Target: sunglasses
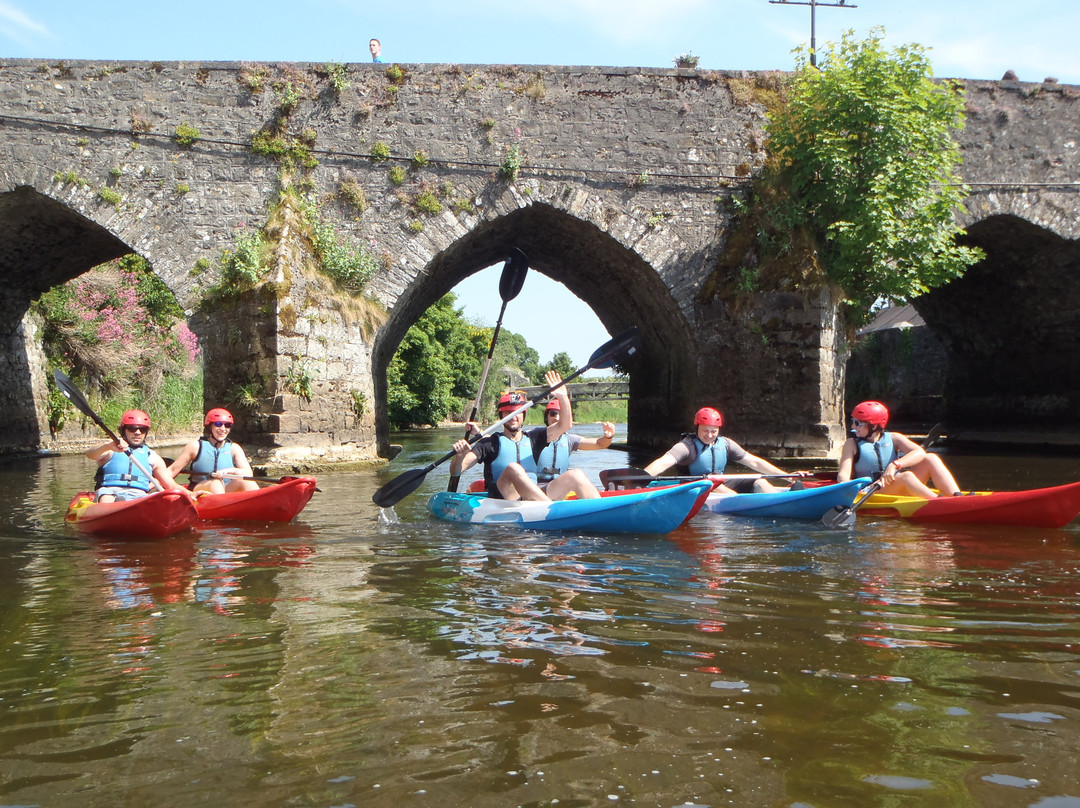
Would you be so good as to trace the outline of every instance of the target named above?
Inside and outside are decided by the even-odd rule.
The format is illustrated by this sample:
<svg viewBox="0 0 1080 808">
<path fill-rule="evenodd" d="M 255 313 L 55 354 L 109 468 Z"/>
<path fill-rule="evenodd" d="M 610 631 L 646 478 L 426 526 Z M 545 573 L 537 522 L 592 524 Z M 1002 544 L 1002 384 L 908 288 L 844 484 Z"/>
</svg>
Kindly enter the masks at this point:
<svg viewBox="0 0 1080 808">
<path fill-rule="evenodd" d="M 144 433 L 148 433 L 150 430 L 150 428 L 146 426 L 128 425 L 123 428 L 132 432 Z"/>
<path fill-rule="evenodd" d="M 233 422 L 217 421 L 213 421 L 210 425 L 214 427 L 218 427 L 233 428 Z"/>
<path fill-rule="evenodd" d="M 867 422 L 852 418 L 851 423 L 853 428 L 857 428 L 865 425 L 869 426 L 870 424 Z"/>
</svg>

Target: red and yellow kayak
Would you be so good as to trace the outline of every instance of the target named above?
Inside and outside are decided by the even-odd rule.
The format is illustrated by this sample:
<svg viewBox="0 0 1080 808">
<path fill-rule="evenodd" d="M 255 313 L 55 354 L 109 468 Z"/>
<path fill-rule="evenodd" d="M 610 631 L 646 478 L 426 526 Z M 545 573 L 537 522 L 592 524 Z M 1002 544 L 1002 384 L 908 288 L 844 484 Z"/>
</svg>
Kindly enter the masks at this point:
<svg viewBox="0 0 1080 808">
<path fill-rule="evenodd" d="M 198 516 L 194 505 L 186 493 L 178 491 L 155 492 L 133 500 L 119 502 L 95 503 L 93 492 L 83 491 L 75 495 L 69 504 L 66 520 L 82 532 L 121 538 L 162 538 L 174 535 L 190 528 Z"/>
<path fill-rule="evenodd" d="M 1068 484 L 1045 488 L 1003 492 L 974 492 L 960 496 L 930 499 L 874 493 L 857 510 L 858 516 L 893 518 L 901 518 L 916 522 L 999 525 L 1056 528 L 1065 526 L 1080 514 L 1080 481 Z"/>
<path fill-rule="evenodd" d="M 198 498 L 195 505 L 199 519 L 207 521 L 245 521 L 288 522 L 301 512 L 310 500 L 316 488 L 316 479 L 312 477 L 283 477 L 281 483 L 266 486 L 257 490 L 205 495 Z"/>
</svg>

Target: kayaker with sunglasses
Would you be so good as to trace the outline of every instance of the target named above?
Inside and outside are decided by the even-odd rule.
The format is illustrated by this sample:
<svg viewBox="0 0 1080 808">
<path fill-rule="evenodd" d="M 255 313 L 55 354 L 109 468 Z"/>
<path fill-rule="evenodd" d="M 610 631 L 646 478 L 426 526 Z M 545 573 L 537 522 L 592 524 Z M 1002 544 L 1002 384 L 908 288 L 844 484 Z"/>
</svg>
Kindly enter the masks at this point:
<svg viewBox="0 0 1080 808">
<path fill-rule="evenodd" d="M 154 488 L 153 481 L 139 468 L 139 464 L 153 476 L 164 489 L 183 489 L 173 478 L 161 457 L 146 445 L 151 423 L 149 416 L 143 410 L 126 410 L 121 416 L 117 442 L 110 441 L 86 451 L 86 456 L 99 464 L 94 484 L 96 489 L 95 501 L 104 503 L 118 501 L 126 501 L 145 496 Z"/>
<path fill-rule="evenodd" d="M 890 417 L 887 408 L 879 401 L 864 401 L 855 406 L 851 413 L 851 429 L 853 437 L 847 439 L 843 447 L 837 477 L 841 483 L 859 477 L 869 477 L 882 483 L 881 492 L 894 495 L 933 498 L 939 495 L 950 496 L 960 494 L 960 489 L 952 474 L 938 455 L 926 452 L 923 448 L 901 433 L 884 430 Z M 929 486 L 931 481 L 938 494 Z"/>
<path fill-rule="evenodd" d="M 258 489 L 258 483 L 240 478 L 254 476 L 249 462 L 241 446 L 228 438 L 235 421 L 232 414 L 224 408 L 213 408 L 207 412 L 204 421 L 204 435 L 184 447 L 169 468 L 170 474 L 177 475 L 186 470 L 190 474 L 188 488 L 193 491 L 215 494 Z"/>
<path fill-rule="evenodd" d="M 565 387 L 560 386 L 552 395 L 560 404 L 560 418 L 548 425 L 523 430 L 527 409 L 516 414 L 505 423 L 501 433 L 487 436 L 472 444 L 463 439 L 454 444 L 455 457 L 450 462 L 450 476 L 457 476 L 477 463 L 483 463 L 485 486 L 489 496 L 509 500 L 563 500 L 571 493 L 582 499 L 599 497 L 598 490 L 580 469 L 571 469 L 553 479 L 542 488 L 537 481 L 537 461 L 544 448 L 557 440 L 573 426 L 572 411 Z M 502 394 L 497 405 L 499 416 L 504 418 L 529 400 L 524 391 L 507 391 Z M 562 378 L 557 372 L 549 371 L 545 378 L 549 387 L 561 384 Z M 469 433 L 480 433 L 479 425 L 469 422 Z"/>
</svg>

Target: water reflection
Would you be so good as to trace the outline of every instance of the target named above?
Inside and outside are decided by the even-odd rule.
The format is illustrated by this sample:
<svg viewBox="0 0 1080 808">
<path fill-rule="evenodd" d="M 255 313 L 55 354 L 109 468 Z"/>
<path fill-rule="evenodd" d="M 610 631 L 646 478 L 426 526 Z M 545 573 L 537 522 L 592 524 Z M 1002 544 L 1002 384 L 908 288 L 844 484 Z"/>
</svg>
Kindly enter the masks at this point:
<svg viewBox="0 0 1080 808">
<path fill-rule="evenodd" d="M 1080 797 L 1074 760 L 1080 749 L 1079 527 L 1038 531 L 861 522 L 855 531 L 831 531 L 818 524 L 703 516 L 667 537 L 528 533 L 436 523 L 425 514 L 424 499 L 447 481 L 433 472 L 420 491 L 382 513 L 369 500 L 376 489 L 403 471 L 440 457 L 453 437 L 434 432 L 406 439 L 406 453 L 390 468 L 326 475 L 302 520 L 286 526 L 220 526 L 159 543 L 88 540 L 64 528 L 61 509 L 85 475 L 82 458 L 60 458 L 0 469 L 9 521 L 0 532 L 0 704 L 0 791 L 6 804 L 345 805 L 545 805 L 994 806 L 1076 804 Z M 998 460 L 1010 480 L 1040 484 L 1080 477 L 1076 459 Z M 993 487 L 986 459 L 949 458 L 974 487 Z M 604 451 L 584 454 L 593 469 L 628 465 L 624 456 Z"/>
</svg>

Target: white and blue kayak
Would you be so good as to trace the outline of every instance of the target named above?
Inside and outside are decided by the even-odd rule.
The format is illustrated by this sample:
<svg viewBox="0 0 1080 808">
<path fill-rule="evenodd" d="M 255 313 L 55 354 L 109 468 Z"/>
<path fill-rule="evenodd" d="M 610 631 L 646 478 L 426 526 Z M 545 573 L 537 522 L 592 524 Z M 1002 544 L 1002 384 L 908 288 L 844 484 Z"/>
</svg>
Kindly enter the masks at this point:
<svg viewBox="0 0 1080 808">
<path fill-rule="evenodd" d="M 871 483 L 871 478 L 863 477 L 846 482 L 817 485 L 810 483 L 803 489 L 755 493 L 727 493 L 713 492 L 707 498 L 703 511 L 743 517 L 820 519 L 828 512 L 838 506 L 843 509 L 852 505 L 860 490 Z"/>
<path fill-rule="evenodd" d="M 706 479 L 677 485 L 624 492 L 609 492 L 597 499 L 571 499 L 559 501 L 510 501 L 491 498 L 481 493 L 438 492 L 428 500 L 429 511 L 439 519 L 452 522 L 494 525 L 508 525 L 539 530 L 662 534 L 672 531 L 701 507 L 715 483 Z"/>
</svg>

